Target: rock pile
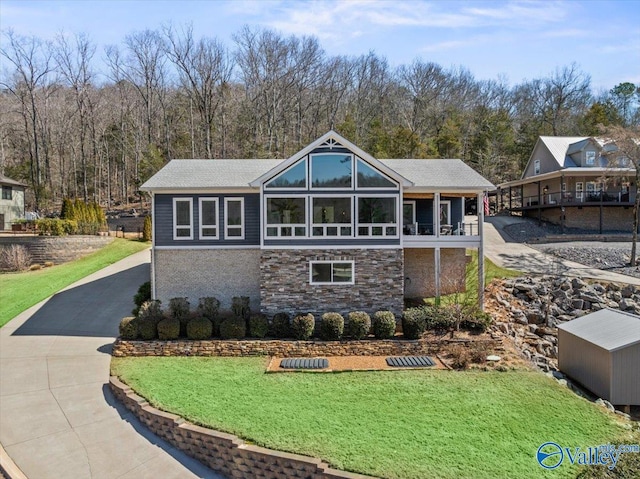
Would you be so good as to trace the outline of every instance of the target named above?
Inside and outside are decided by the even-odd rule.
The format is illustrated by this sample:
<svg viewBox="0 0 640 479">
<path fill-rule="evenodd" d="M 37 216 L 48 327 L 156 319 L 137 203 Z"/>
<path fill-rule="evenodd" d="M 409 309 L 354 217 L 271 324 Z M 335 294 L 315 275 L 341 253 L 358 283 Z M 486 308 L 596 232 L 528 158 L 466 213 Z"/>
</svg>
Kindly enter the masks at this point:
<svg viewBox="0 0 640 479">
<path fill-rule="evenodd" d="M 494 331 L 511 337 L 524 356 L 545 372 L 557 370 L 557 326 L 586 314 L 606 308 L 616 309 L 640 315 L 640 289 L 631 285 L 588 283 L 578 278 L 545 276 L 543 277 L 523 277 L 515 279 L 494 281 L 489 287 L 487 294 L 487 311 L 494 315 L 496 320 L 493 326 Z"/>
</svg>

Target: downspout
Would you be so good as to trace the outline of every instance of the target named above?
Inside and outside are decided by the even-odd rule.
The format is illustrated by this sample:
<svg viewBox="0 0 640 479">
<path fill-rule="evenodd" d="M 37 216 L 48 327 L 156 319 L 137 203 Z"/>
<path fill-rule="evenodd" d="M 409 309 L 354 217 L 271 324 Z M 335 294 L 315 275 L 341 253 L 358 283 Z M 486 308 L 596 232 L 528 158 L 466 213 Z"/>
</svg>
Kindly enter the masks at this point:
<svg viewBox="0 0 640 479">
<path fill-rule="evenodd" d="M 478 193 L 477 198 L 478 205 L 482 205 L 482 207 L 478 208 L 478 233 L 480 237 L 480 242 L 478 248 L 478 306 L 481 311 L 484 311 L 484 233 L 483 225 L 484 221 L 484 204 L 483 197 L 484 193 Z"/>
<path fill-rule="evenodd" d="M 151 208 L 152 230 L 152 245 L 150 255 L 151 255 L 150 262 L 150 274 L 152 299 L 157 300 L 156 284 L 155 271 L 156 271 L 155 264 L 155 244 L 156 246 L 157 224 L 155 214 L 155 195 L 153 191 L 151 193 Z"/>
</svg>

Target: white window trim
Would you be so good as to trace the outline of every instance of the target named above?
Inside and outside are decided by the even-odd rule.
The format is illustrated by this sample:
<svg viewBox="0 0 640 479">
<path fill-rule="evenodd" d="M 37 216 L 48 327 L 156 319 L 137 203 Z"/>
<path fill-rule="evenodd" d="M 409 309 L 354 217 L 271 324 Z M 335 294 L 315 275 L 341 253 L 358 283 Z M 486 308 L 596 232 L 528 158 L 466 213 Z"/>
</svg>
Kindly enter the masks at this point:
<svg viewBox="0 0 640 479">
<path fill-rule="evenodd" d="M 596 152 L 592 150 L 586 150 L 585 153 L 585 165 L 588 166 L 595 166 L 595 164 L 597 156 Z M 593 157 L 590 161 L 589 157 L 589 153 L 593 155 Z"/>
<path fill-rule="evenodd" d="M 324 286 L 329 285 L 333 286 L 350 285 L 355 285 L 355 260 L 310 260 L 309 263 L 309 284 L 316 286 Z M 314 282 L 312 273 L 314 264 L 331 264 L 331 278 L 333 278 L 333 263 L 351 263 L 351 273 L 352 273 L 350 282 Z"/>
<path fill-rule="evenodd" d="M 539 175 L 541 170 L 541 164 L 540 159 L 535 159 L 534 162 L 534 175 Z"/>
<path fill-rule="evenodd" d="M 308 208 L 308 216 L 309 220 L 308 237 L 313 238 L 354 238 L 355 236 L 354 226 L 356 223 L 354 215 L 355 215 L 355 198 L 353 194 L 332 194 L 330 195 L 309 195 Z M 346 198 L 350 199 L 351 207 L 351 221 L 348 223 L 314 223 L 313 214 L 314 198 Z M 338 227 L 338 234 L 330 236 L 326 235 L 326 227 Z M 347 227 L 347 226 L 351 228 L 351 235 L 340 235 L 340 227 Z M 319 235 L 317 236 L 313 235 L 313 228 L 323 228 L 323 235 Z"/>
<path fill-rule="evenodd" d="M 310 167 L 309 169 L 310 160 L 307 155 L 300 160 L 291 165 L 284 170 L 275 175 L 264 183 L 264 188 L 265 192 L 286 191 L 295 191 L 308 190 L 310 185 Z M 299 165 L 301 162 L 305 164 L 305 185 L 302 187 L 269 187 L 268 184 L 280 176 Z"/>
<path fill-rule="evenodd" d="M 584 189 L 583 182 L 576 182 L 575 185 L 576 195 L 576 199 L 582 202 L 584 197 Z"/>
<path fill-rule="evenodd" d="M 354 233 L 359 238 L 400 238 L 400 227 L 401 229 L 399 218 L 401 212 L 399 209 L 399 199 L 397 195 L 387 194 L 381 194 L 379 195 L 371 194 L 356 195 L 356 200 L 355 211 L 356 215 L 354 219 L 355 221 L 355 228 Z M 396 221 L 393 223 L 359 223 L 359 202 L 361 198 L 395 198 Z M 371 232 L 373 227 L 383 227 L 383 235 L 372 235 Z M 387 235 L 387 227 L 395 227 L 397 233 L 393 235 Z M 361 235 L 359 231 L 359 227 L 367 227 L 369 233 L 366 235 Z M 414 205 L 414 216 L 415 214 L 415 203 Z"/>
<path fill-rule="evenodd" d="M 309 196 L 304 194 L 292 195 L 265 194 L 263 203 L 264 233 L 264 238 L 269 240 L 276 239 L 286 239 L 288 240 L 293 239 L 308 238 L 310 233 L 308 227 L 309 221 L 307 220 L 309 213 L 308 202 L 309 204 Z M 272 223 L 268 223 L 268 213 L 267 206 L 268 200 L 273 198 L 303 198 L 305 203 L 304 205 L 305 219 L 304 223 L 295 223 L 288 224 Z M 299 228 L 301 227 L 305 228 L 305 235 L 297 236 L 294 234 L 291 236 L 282 236 L 282 229 L 287 227 L 291 227 L 295 233 L 295 228 Z M 278 228 L 278 236 L 267 236 L 267 228 Z"/>
<path fill-rule="evenodd" d="M 224 214 L 225 236 L 225 240 L 233 241 L 234 240 L 245 240 L 245 218 L 244 197 L 225 197 L 224 202 Z M 238 201 L 239 201 L 241 205 L 241 225 L 228 225 L 228 203 Z M 231 229 L 237 229 L 240 228 L 241 232 L 241 236 L 229 236 L 228 232 Z"/>
<path fill-rule="evenodd" d="M 391 178 L 387 175 L 383 173 L 372 165 L 368 163 L 363 159 L 359 157 L 356 157 L 354 162 L 356 169 L 354 180 L 356 184 L 355 188 L 360 191 L 361 190 L 365 191 L 369 190 L 379 190 L 394 191 L 399 189 L 399 184 L 395 180 Z M 396 186 L 378 187 L 370 187 L 360 186 L 358 183 L 358 171 L 360 162 L 365 163 L 368 167 L 372 169 L 389 181 L 391 181 Z"/>
<path fill-rule="evenodd" d="M 440 200 L 440 202 L 439 207 L 442 208 L 442 206 L 446 206 L 447 210 L 447 216 L 449 221 L 453 220 L 452 219 L 451 214 L 451 200 Z M 440 226 L 448 225 L 452 227 L 452 223 L 442 223 L 440 219 Z M 438 211 L 439 219 L 440 217 L 440 211 Z"/>
<path fill-rule="evenodd" d="M 199 240 L 218 240 L 220 236 L 220 228 L 219 203 L 219 199 L 216 197 L 200 197 L 198 202 L 199 212 Z M 215 211 L 216 225 L 207 225 L 203 224 L 203 202 L 215 202 Z M 216 234 L 213 236 L 203 236 L 203 229 L 216 227 Z"/>
<path fill-rule="evenodd" d="M 403 222 L 404 224 L 404 206 L 407 205 L 411 205 L 412 207 L 413 212 L 412 219 L 412 224 L 415 224 L 417 221 L 417 217 L 416 219 L 417 214 L 416 205 L 416 201 L 414 200 L 403 200 L 403 208 L 402 212 Z"/>
<path fill-rule="evenodd" d="M 321 191 L 325 190 L 329 191 L 342 190 L 353 190 L 356 181 L 354 177 L 355 171 L 355 155 L 351 153 L 329 152 L 324 153 L 309 154 L 308 169 L 307 173 L 308 189 L 311 191 Z M 313 184 L 313 180 L 312 173 L 313 169 L 312 166 L 314 157 L 327 156 L 330 155 L 332 156 L 339 155 L 349 156 L 351 159 L 351 182 L 349 187 L 315 187 Z"/>
<path fill-rule="evenodd" d="M 173 197 L 173 239 L 177 241 L 188 240 L 193 240 L 193 198 L 179 197 Z M 189 217 L 190 221 L 188 226 L 184 225 L 177 225 L 177 221 L 176 206 L 177 202 L 189 202 Z M 189 236 L 177 236 L 177 232 L 178 228 L 182 229 L 186 229 L 188 227 L 189 229 Z"/>
</svg>

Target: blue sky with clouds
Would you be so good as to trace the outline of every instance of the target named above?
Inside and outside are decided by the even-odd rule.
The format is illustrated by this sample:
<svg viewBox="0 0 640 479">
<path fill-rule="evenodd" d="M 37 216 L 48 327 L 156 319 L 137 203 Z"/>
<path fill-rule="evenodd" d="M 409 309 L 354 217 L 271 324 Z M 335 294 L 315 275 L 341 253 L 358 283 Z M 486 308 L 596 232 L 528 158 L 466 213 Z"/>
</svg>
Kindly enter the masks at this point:
<svg viewBox="0 0 640 479">
<path fill-rule="evenodd" d="M 591 76 L 594 89 L 608 89 L 625 80 L 640 84 L 640 0 L 578 1 L 528 0 L 524 1 L 330 0 L 303 1 L 249 0 L 230 1 L 214 0 L 184 1 L 153 0 L 66 1 L 0 0 L 0 29 L 13 29 L 16 33 L 50 39 L 62 30 L 68 33 L 85 33 L 99 45 L 98 52 L 102 53 L 104 45 L 121 43 L 127 33 L 147 29 L 155 29 L 170 22 L 178 25 L 192 23 L 195 35 L 216 37 L 232 48 L 232 35 L 245 25 L 275 29 L 286 35 L 316 35 L 328 55 L 360 55 L 373 51 L 387 58 L 391 66 L 409 63 L 417 58 L 438 63 L 444 67 L 464 66 L 480 79 L 497 79 L 500 75 L 512 84 L 552 73 L 557 68 L 574 63 Z"/>
</svg>

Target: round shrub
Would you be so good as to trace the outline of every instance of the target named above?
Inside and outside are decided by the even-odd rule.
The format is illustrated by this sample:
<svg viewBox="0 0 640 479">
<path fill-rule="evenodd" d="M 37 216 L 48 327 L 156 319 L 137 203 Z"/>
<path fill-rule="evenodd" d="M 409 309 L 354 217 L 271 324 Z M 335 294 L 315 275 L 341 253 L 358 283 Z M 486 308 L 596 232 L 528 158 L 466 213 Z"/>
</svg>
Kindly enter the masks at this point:
<svg viewBox="0 0 640 479">
<path fill-rule="evenodd" d="M 234 317 L 230 317 L 223 320 L 220 325 L 220 337 L 223 339 L 238 339 L 242 338 L 246 336 L 246 324 L 243 318 Z"/>
<path fill-rule="evenodd" d="M 292 336 L 290 317 L 287 313 L 282 312 L 275 314 L 271 321 L 270 330 L 270 336 L 277 338 L 287 338 Z"/>
<path fill-rule="evenodd" d="M 291 328 L 294 338 L 300 340 L 307 340 L 311 338 L 313 334 L 315 326 L 315 320 L 314 316 L 310 313 L 303 315 L 299 315 L 294 318 L 291 325 Z"/>
<path fill-rule="evenodd" d="M 187 338 L 193 340 L 201 340 L 210 338 L 212 335 L 213 326 L 210 320 L 200 316 L 191 319 L 187 324 Z"/>
<path fill-rule="evenodd" d="M 348 316 L 349 321 L 347 325 L 347 334 L 354 339 L 361 339 L 367 336 L 371 328 L 371 320 L 370 316 L 366 312 L 360 311 L 356 311 L 354 312 L 350 312 Z"/>
<path fill-rule="evenodd" d="M 138 330 L 137 325 L 135 320 L 136 318 L 132 316 L 128 317 L 124 317 L 121 321 L 119 325 L 119 333 L 121 338 L 125 340 L 133 340 L 137 339 L 138 335 Z"/>
<path fill-rule="evenodd" d="M 188 316 L 190 311 L 190 303 L 186 297 L 177 297 L 169 299 L 169 310 L 171 317 L 179 320 L 184 317 Z"/>
<path fill-rule="evenodd" d="M 152 340 L 158 338 L 158 331 L 157 327 L 158 323 L 155 318 L 147 317 L 138 317 L 134 322 L 136 323 L 140 339 L 145 340 Z"/>
<path fill-rule="evenodd" d="M 156 323 L 163 319 L 163 314 L 160 305 L 160 301 L 154 300 L 150 300 L 142 303 L 138 312 L 137 318 L 141 320 L 149 320 Z"/>
<path fill-rule="evenodd" d="M 174 340 L 178 338 L 180 334 L 180 320 L 173 317 L 162 319 L 157 325 L 158 335 L 158 339 L 163 340 Z"/>
<path fill-rule="evenodd" d="M 374 314 L 373 321 L 373 334 L 378 339 L 390 339 L 395 336 L 396 326 L 396 320 L 394 314 L 389 311 L 379 311 Z"/>
<path fill-rule="evenodd" d="M 269 330 L 269 324 L 266 316 L 262 314 L 252 314 L 249 319 L 249 336 L 256 338 L 265 338 Z"/>
<path fill-rule="evenodd" d="M 330 312 L 322 315 L 319 334 L 320 338 L 324 340 L 339 340 L 342 336 L 344 332 L 344 318 L 340 313 Z"/>
<path fill-rule="evenodd" d="M 220 302 L 217 298 L 213 297 L 203 297 L 199 299 L 198 310 L 202 316 L 212 321 L 218 316 Z"/>
<path fill-rule="evenodd" d="M 424 332 L 426 328 L 425 310 L 419 306 L 415 308 L 410 308 L 404 311 L 402 318 L 402 328 L 405 339 L 413 339 L 411 340 L 419 339 Z"/>
</svg>

